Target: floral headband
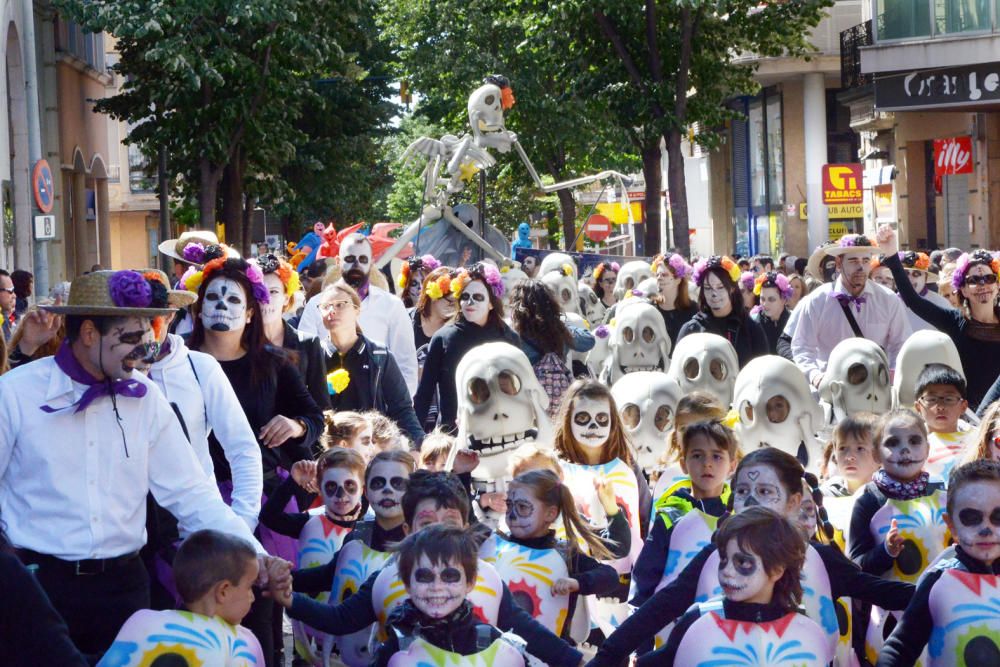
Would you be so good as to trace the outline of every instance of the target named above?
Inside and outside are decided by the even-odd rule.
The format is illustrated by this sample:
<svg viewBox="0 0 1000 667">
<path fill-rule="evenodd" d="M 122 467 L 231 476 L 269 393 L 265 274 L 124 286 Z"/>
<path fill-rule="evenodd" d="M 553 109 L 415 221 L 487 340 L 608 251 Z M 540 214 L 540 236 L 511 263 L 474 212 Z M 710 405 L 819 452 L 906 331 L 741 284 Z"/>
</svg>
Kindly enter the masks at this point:
<svg viewBox="0 0 1000 667">
<path fill-rule="evenodd" d="M 287 296 L 292 297 L 300 288 L 300 282 L 299 275 L 290 264 L 282 260 L 273 254 L 265 254 L 257 258 L 255 262 L 260 269 L 263 275 L 276 274 L 281 281 Z"/>
<path fill-rule="evenodd" d="M 502 298 L 504 290 L 501 274 L 495 266 L 487 263 L 480 262 L 467 269 L 462 269 L 451 282 L 451 290 L 454 297 L 458 299 L 465 288 L 472 280 L 477 279 L 482 280 L 490 289 L 496 298 Z"/>
<path fill-rule="evenodd" d="M 749 291 L 753 291 L 755 283 L 755 274 L 751 271 L 741 272 L 738 282 L 741 288 Z"/>
<path fill-rule="evenodd" d="M 269 303 L 269 293 L 263 282 L 263 274 L 260 268 L 255 264 L 239 258 L 227 258 L 224 249 L 216 245 L 210 245 L 205 250 L 205 257 L 208 261 L 201 270 L 196 270 L 194 266 L 190 267 L 180 280 L 183 286 L 187 291 L 197 292 L 203 283 L 219 270 L 225 268 L 229 268 L 244 272 L 251 285 L 253 297 L 260 303 L 265 304 Z"/>
<path fill-rule="evenodd" d="M 848 234 L 840 238 L 838 245 L 840 248 L 871 247 L 875 247 L 875 244 L 863 234 Z"/>
<path fill-rule="evenodd" d="M 754 282 L 753 291 L 755 295 L 760 296 L 762 289 L 766 287 L 776 288 L 779 292 L 780 297 L 787 302 L 793 295 L 793 290 L 787 277 L 781 273 L 775 272 L 767 272 L 760 275 Z"/>
<path fill-rule="evenodd" d="M 651 265 L 651 270 L 654 275 L 657 272 L 659 267 L 664 264 L 664 260 L 676 278 L 681 279 L 691 274 L 691 267 L 680 254 L 672 253 L 669 256 L 659 255 L 654 259 Z"/>
<path fill-rule="evenodd" d="M 417 271 L 424 270 L 428 272 L 435 270 L 441 266 L 441 262 L 431 255 L 428 254 L 421 257 L 414 257 L 409 259 L 402 265 L 400 275 L 397 281 L 397 285 L 402 289 L 407 289 L 413 277 Z"/>
<path fill-rule="evenodd" d="M 870 261 L 870 270 L 874 270 L 882 266 L 885 259 L 885 254 L 880 254 L 872 257 Z"/>
<path fill-rule="evenodd" d="M 960 256 L 956 263 L 956 268 L 952 276 L 952 284 L 955 291 L 959 292 L 964 285 L 966 276 L 971 267 L 977 265 L 989 266 L 993 273 L 1000 276 L 1000 260 L 995 259 L 987 250 L 978 249 L 970 253 L 965 253 Z"/>
<path fill-rule="evenodd" d="M 715 255 L 701 259 L 694 265 L 692 273 L 692 280 L 701 288 L 706 272 L 711 269 L 720 269 L 727 273 L 734 283 L 738 283 L 741 277 L 741 272 L 738 266 L 732 259 L 727 256 L 720 256 Z"/>
<path fill-rule="evenodd" d="M 433 281 L 428 281 L 424 288 L 424 293 L 433 300 L 438 300 L 442 298 L 447 294 L 451 292 L 452 286 L 452 278 L 450 274 L 445 274 Z"/>
<path fill-rule="evenodd" d="M 599 281 L 604 272 L 609 269 L 616 273 L 616 274 L 620 272 L 620 265 L 616 262 L 600 262 L 593 271 L 593 276 L 595 280 Z"/>
<path fill-rule="evenodd" d="M 154 272 L 141 273 L 129 270 L 114 272 L 108 279 L 108 288 L 110 297 L 115 306 L 123 308 L 153 308 L 164 309 L 169 308 L 167 286 L 162 283 L 159 275 Z"/>
<path fill-rule="evenodd" d="M 922 252 L 910 251 L 899 251 L 898 257 L 905 268 L 924 271 L 928 271 L 930 267 L 930 259 L 928 255 Z"/>
</svg>

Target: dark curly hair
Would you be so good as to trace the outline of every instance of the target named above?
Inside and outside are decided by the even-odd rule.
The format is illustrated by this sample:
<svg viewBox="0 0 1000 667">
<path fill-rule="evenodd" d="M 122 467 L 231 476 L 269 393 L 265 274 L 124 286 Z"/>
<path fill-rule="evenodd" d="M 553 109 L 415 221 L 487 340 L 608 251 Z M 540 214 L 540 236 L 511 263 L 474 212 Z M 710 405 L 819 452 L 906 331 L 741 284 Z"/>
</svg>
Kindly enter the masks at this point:
<svg viewBox="0 0 1000 667">
<path fill-rule="evenodd" d="M 537 348 L 543 355 L 552 352 L 562 355 L 566 347 L 572 343 L 572 336 L 560 317 L 561 307 L 549 289 L 538 280 L 521 280 L 511 290 L 509 305 L 511 312 L 512 329 Z"/>
</svg>

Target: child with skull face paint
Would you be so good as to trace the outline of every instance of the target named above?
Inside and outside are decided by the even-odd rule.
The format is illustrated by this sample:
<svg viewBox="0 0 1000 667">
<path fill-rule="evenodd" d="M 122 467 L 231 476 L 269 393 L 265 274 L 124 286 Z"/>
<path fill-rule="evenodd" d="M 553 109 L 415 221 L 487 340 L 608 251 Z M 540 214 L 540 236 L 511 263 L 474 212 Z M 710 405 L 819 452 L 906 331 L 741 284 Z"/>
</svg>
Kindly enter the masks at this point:
<svg viewBox="0 0 1000 667">
<path fill-rule="evenodd" d="M 832 648 L 836 644 L 839 626 L 834 600 L 846 596 L 898 610 L 905 608 L 913 594 L 913 584 L 891 581 L 863 572 L 834 546 L 809 541 L 806 550 L 806 560 L 802 575 L 805 613 L 822 627 Z M 691 604 L 717 594 L 719 554 L 715 545 L 708 545 L 696 556 L 674 581 L 653 595 L 603 643 L 591 665 L 615 665 L 663 627 L 680 616 Z M 798 517 L 802 496 L 803 467 L 793 456 L 775 448 L 765 447 L 750 452 L 741 461 L 734 476 L 732 500 L 734 513 L 739 514 L 748 508 L 762 506 L 776 511 L 792 522 Z"/>
<path fill-rule="evenodd" d="M 997 664 L 1000 659 L 1000 623 L 996 611 L 1000 569 L 1000 462 L 980 460 L 954 468 L 949 479 L 946 520 L 956 543 L 953 556 L 940 558 L 920 579 L 914 597 L 879 654 L 878 667 L 894 667 L 914 664 L 926 644 L 930 666 Z"/>
<path fill-rule="evenodd" d="M 637 665 L 685 665 L 715 661 L 738 663 L 750 647 L 762 647 L 770 657 L 784 653 L 796 665 L 819 667 L 830 663 L 834 653 L 826 646 L 824 632 L 817 623 L 800 612 L 799 606 L 803 593 L 803 585 L 800 579 L 806 556 L 806 545 L 786 518 L 764 507 L 752 507 L 726 521 L 712 539 L 721 555 L 717 572 L 725 596 L 694 605 L 679 619 L 664 647 L 639 659 Z"/>
</svg>

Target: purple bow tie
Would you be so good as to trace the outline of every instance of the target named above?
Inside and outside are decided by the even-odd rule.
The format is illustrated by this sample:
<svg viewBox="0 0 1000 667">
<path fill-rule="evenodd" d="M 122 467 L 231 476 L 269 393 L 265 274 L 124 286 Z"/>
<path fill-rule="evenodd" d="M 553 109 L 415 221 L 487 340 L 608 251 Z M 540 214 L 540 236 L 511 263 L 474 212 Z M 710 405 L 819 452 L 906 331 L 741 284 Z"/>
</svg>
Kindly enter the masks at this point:
<svg viewBox="0 0 1000 667">
<path fill-rule="evenodd" d="M 848 294 L 835 292 L 831 292 L 830 297 L 835 299 L 842 304 L 854 304 L 857 312 L 860 312 L 861 307 L 866 301 L 866 297 L 862 296 L 853 296 Z"/>
<path fill-rule="evenodd" d="M 55 408 L 45 404 L 40 408 L 47 413 L 55 413 L 75 407 L 74 414 L 86 409 L 94 400 L 102 396 L 120 395 L 128 397 L 142 398 L 147 392 L 147 386 L 138 380 L 132 379 L 121 379 L 112 381 L 95 379 L 80 363 L 73 354 L 68 340 L 64 340 L 54 358 L 58 368 L 76 382 L 88 386 L 79 400 L 72 404 L 63 408 Z"/>
</svg>

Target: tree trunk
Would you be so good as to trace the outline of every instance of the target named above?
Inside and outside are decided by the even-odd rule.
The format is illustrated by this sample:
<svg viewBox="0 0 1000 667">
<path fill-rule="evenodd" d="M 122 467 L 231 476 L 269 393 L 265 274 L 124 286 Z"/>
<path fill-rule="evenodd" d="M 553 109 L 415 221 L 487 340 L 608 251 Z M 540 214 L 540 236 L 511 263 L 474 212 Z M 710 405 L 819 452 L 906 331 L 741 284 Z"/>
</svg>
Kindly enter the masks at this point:
<svg viewBox="0 0 1000 667">
<path fill-rule="evenodd" d="M 251 228 L 253 217 L 253 212 L 256 205 L 256 200 L 246 196 L 242 212 L 240 225 L 241 229 L 242 247 L 240 247 L 241 254 L 245 257 L 251 256 L 251 247 L 252 235 Z"/>
<path fill-rule="evenodd" d="M 563 248 L 568 251 L 576 249 L 573 245 L 577 232 L 576 227 L 576 202 L 573 196 L 572 190 L 566 189 L 557 191 L 557 195 L 559 200 L 562 220 Z"/>
<path fill-rule="evenodd" d="M 220 221 L 224 224 L 227 244 L 241 251 L 243 244 L 242 223 L 243 201 L 243 182 L 239 159 L 233 159 L 225 167 L 220 188 L 222 201 Z"/>
<path fill-rule="evenodd" d="M 661 219 L 661 194 L 662 188 L 661 165 L 661 154 L 658 141 L 653 145 L 642 149 L 642 169 L 645 181 L 645 197 L 644 202 L 645 214 L 644 237 L 644 254 L 651 257 L 662 251 L 662 240 L 660 235 Z"/>
<path fill-rule="evenodd" d="M 216 209 L 218 189 L 218 174 L 207 158 L 202 158 L 200 166 L 200 185 L 198 194 L 199 210 L 199 225 L 202 229 L 214 232 L 216 220 Z"/>
<path fill-rule="evenodd" d="M 668 168 L 667 173 L 673 235 L 673 244 L 677 252 L 686 257 L 690 257 L 690 245 L 689 224 L 683 152 L 681 148 L 681 133 L 677 130 L 671 130 L 665 134 L 668 159 Z"/>
</svg>

